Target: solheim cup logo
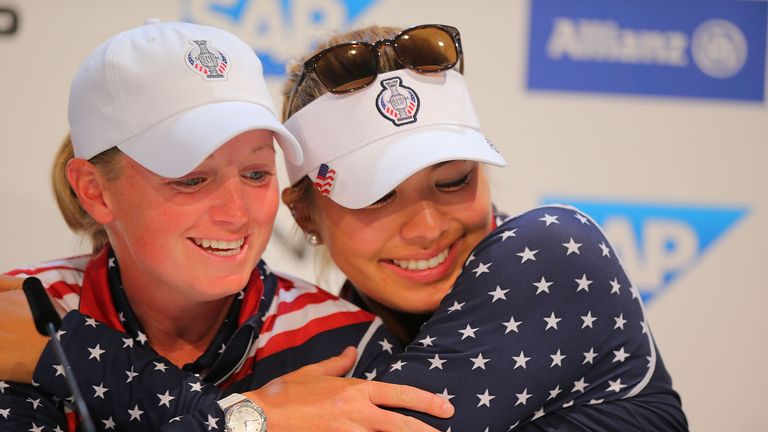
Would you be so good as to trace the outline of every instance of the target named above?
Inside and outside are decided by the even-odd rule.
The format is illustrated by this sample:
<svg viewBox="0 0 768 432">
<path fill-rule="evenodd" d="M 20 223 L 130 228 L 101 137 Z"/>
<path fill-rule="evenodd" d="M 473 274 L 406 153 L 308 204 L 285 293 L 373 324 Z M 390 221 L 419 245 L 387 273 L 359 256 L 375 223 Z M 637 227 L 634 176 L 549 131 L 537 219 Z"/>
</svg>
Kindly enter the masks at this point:
<svg viewBox="0 0 768 432">
<path fill-rule="evenodd" d="M 693 33 L 691 48 L 693 60 L 702 72 L 714 78 L 724 79 L 732 77 L 741 71 L 747 59 L 748 53 L 748 47 L 746 39 L 742 31 L 734 24 L 726 20 L 716 19 L 706 21 L 699 25 Z"/>
<path fill-rule="evenodd" d="M 229 68 L 229 58 L 221 51 L 213 46 L 209 45 L 207 40 L 194 40 L 190 41 L 193 45 L 186 53 L 186 61 L 190 68 L 207 80 L 221 79 L 225 79 Z"/>
<path fill-rule="evenodd" d="M 416 117 L 419 107 L 419 100 L 418 96 L 414 90 L 408 87 L 402 85 L 402 79 L 397 77 L 380 81 L 383 90 L 377 95 L 376 104 L 377 109 L 382 116 L 397 126 L 413 123 L 417 121 Z"/>
</svg>

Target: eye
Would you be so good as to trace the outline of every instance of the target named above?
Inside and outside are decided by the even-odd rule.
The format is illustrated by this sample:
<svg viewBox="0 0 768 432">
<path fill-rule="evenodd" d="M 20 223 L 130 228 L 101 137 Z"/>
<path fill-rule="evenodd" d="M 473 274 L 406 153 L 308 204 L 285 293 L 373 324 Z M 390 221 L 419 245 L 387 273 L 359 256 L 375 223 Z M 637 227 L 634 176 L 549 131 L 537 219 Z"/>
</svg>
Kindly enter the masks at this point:
<svg viewBox="0 0 768 432">
<path fill-rule="evenodd" d="M 204 183 L 207 179 L 201 176 L 192 176 L 194 177 L 183 178 L 171 181 L 171 184 L 176 187 L 183 189 L 192 189 Z"/>
<path fill-rule="evenodd" d="M 366 207 L 367 208 L 376 208 L 381 207 L 391 202 L 395 195 L 395 191 L 393 190 L 375 202 Z"/>
<path fill-rule="evenodd" d="M 444 191 L 452 191 L 459 190 L 471 182 L 472 172 L 470 172 L 458 179 L 452 181 L 441 183 L 436 184 L 437 188 Z"/>
<path fill-rule="evenodd" d="M 253 170 L 245 173 L 243 177 L 252 182 L 258 183 L 262 183 L 268 180 L 271 174 L 272 173 L 262 170 Z"/>
</svg>

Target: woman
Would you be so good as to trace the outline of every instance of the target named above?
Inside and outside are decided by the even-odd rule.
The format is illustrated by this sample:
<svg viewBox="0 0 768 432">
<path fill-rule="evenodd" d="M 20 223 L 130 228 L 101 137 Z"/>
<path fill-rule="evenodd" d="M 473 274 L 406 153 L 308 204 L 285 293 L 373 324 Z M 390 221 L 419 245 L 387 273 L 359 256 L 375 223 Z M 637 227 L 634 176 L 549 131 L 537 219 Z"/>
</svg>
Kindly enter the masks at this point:
<svg viewBox="0 0 768 432">
<path fill-rule="evenodd" d="M 445 26 L 422 26 L 400 33 L 397 29 L 371 28 L 336 37 L 291 75 L 286 94 L 287 127 L 298 137 L 305 152 L 305 163 L 288 165 L 292 185 L 282 196 L 312 244 L 324 243 L 349 280 L 344 291 L 356 303 L 379 314 L 400 340 L 411 344 L 393 358 L 370 359 L 374 351 L 398 352 L 395 341 L 383 339 L 367 345 L 358 363 L 367 378 L 395 382 L 417 383 L 451 400 L 458 408 L 453 418 L 445 421 L 422 417 L 432 425 L 455 430 L 504 430 L 516 428 L 534 430 L 685 430 L 685 418 L 648 333 L 643 331 L 642 308 L 606 239 L 589 218 L 570 208 L 552 207 L 538 209 L 515 218 L 494 215 L 484 171 L 476 161 L 502 165 L 503 160 L 481 134 L 461 76 L 450 69 L 460 61 L 460 42 L 456 30 Z M 386 47 L 339 43 L 357 39 L 375 43 L 384 38 L 398 40 L 397 57 Z M 329 90 L 346 93 L 339 96 L 325 93 Z M 404 65 L 422 72 L 404 71 Z"/>
<path fill-rule="evenodd" d="M 340 304 L 332 296 L 272 272 L 259 260 L 270 236 L 278 204 L 273 140 L 278 142 L 288 159 L 301 162 L 301 148 L 275 117 L 258 58 L 246 44 L 225 31 L 193 24 L 152 22 L 112 37 L 90 55 L 73 81 L 70 97 L 71 142 L 65 142 L 57 156 L 55 184 L 60 205 L 70 225 L 90 235 L 97 253 L 12 274 L 40 276 L 62 312 L 71 310 L 58 337 L 88 347 L 81 352 L 70 352 L 70 362 L 83 368 L 77 374 L 88 406 L 101 399 L 112 408 L 107 413 L 91 411 L 100 430 L 154 430 L 157 419 L 174 420 L 168 413 L 189 413 L 186 399 L 168 389 L 180 384 L 216 407 L 215 416 L 202 418 L 209 429 L 244 430 L 233 418 L 264 426 L 268 414 L 271 430 L 336 430 L 338 425 L 380 430 L 434 430 L 415 419 L 378 408 L 375 404 L 412 408 L 438 415 L 450 415 L 452 408 L 436 395 L 415 389 L 326 376 L 343 374 L 354 365 L 354 350 L 287 375 L 247 394 L 257 405 L 231 391 L 252 386 L 254 379 L 266 382 L 283 373 L 339 353 L 349 342 L 369 332 L 374 320 L 370 314 Z M 67 399 L 63 365 L 52 359 L 52 367 L 37 371 L 36 386 L 0 382 L 0 420 L 3 430 L 76 430 L 79 423 Z M 134 346 L 163 359 L 150 364 L 131 354 L 126 369 L 113 360 L 120 350 Z M 295 317 L 311 307 L 321 305 L 326 312 L 308 326 Z M 125 333 L 113 344 L 88 330 L 107 326 Z M 168 430 L 188 430 L 184 424 L 199 420 L 194 412 L 163 427 Z M 256 357 L 266 355 L 280 366 L 264 371 L 255 365 Z M 341 419 L 327 415 L 340 404 L 348 409 Z M 41 362 L 55 358 L 48 347 Z M 106 377 L 119 381 L 123 387 L 112 386 Z M 227 388 L 226 396 L 212 384 Z M 305 305 L 289 301 L 301 298 Z"/>
</svg>

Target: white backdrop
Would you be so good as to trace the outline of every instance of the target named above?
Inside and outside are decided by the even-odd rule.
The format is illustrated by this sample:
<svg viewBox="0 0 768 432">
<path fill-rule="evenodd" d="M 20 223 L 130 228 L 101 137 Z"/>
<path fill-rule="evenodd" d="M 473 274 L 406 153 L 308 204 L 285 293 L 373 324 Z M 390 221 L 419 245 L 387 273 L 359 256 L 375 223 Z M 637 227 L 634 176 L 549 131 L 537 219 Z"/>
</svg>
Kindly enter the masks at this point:
<svg viewBox="0 0 768 432">
<path fill-rule="evenodd" d="M 660 350 L 682 398 L 692 429 L 697 431 L 768 430 L 761 414 L 768 400 L 767 342 L 768 316 L 763 310 L 768 301 L 768 286 L 763 278 L 768 240 L 767 195 L 768 119 L 765 101 L 756 103 L 685 99 L 527 91 L 526 86 L 529 3 L 522 0 L 474 3 L 457 0 L 374 0 L 368 1 L 292 0 L 296 13 L 288 19 L 279 8 L 280 0 L 248 2 L 245 23 L 269 30 L 257 37 L 252 30 L 239 33 L 245 40 L 262 48 L 295 55 L 308 48 L 314 25 L 300 11 L 326 10 L 322 18 L 341 25 L 445 23 L 457 26 L 462 31 L 466 60 L 465 71 L 484 130 L 511 163 L 505 170 L 492 169 L 496 204 L 512 214 L 539 204 L 546 197 L 580 197 L 591 201 L 701 207 L 736 207 L 744 210 L 744 217 L 719 235 L 709 248 L 678 264 L 676 276 L 663 284 L 665 289 L 646 307 Z M 26 264 L 89 251 L 87 245 L 70 233 L 59 216 L 49 188 L 49 170 L 54 152 L 67 131 L 66 112 L 69 81 L 85 56 L 108 36 L 136 25 L 153 16 L 169 21 L 192 17 L 206 24 L 227 26 L 210 12 L 212 5 L 233 6 L 237 1 L 168 0 L 164 1 L 88 1 L 0 0 L 0 9 L 12 9 L 19 20 L 15 34 L 0 34 L 0 96 L 0 236 L 5 240 L 0 252 L 0 272 Z M 293 224 L 283 209 L 276 228 L 280 236 L 266 253 L 269 264 L 315 280 L 309 253 L 299 260 L 300 239 L 289 237 Z M 630 276 L 644 272 L 641 266 L 662 259 L 647 251 L 635 261 L 627 260 Z M 0 32 L 10 27 L 11 13 L 0 13 Z M 356 5 L 364 5 L 350 21 L 341 16 Z M 273 78 L 272 87 L 276 96 L 281 78 Z"/>
</svg>

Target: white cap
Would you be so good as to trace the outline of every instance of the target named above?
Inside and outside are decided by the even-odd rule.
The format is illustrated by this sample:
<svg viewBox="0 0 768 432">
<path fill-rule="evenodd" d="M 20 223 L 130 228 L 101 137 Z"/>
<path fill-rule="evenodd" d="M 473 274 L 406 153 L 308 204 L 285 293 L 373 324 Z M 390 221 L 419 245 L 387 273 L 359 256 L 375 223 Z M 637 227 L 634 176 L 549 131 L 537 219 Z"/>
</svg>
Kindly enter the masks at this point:
<svg viewBox="0 0 768 432">
<path fill-rule="evenodd" d="M 368 206 L 387 194 L 403 181 L 420 170 L 436 163 L 453 160 L 472 160 L 505 167 L 506 162 L 492 143 L 482 134 L 463 75 L 451 69 L 445 73 L 423 74 L 406 69 L 380 74 L 375 82 L 360 91 L 339 95 L 325 94 L 300 110 L 286 122 L 286 127 L 299 140 L 304 156 L 303 163 L 286 162 L 291 184 L 295 184 L 305 175 L 314 181 L 316 187 L 340 205 L 353 209 Z"/>
<path fill-rule="evenodd" d="M 261 63 L 251 48 L 235 36 L 223 30 L 196 24 L 150 20 L 147 24 L 121 33 L 109 39 L 89 55 L 72 82 L 69 103 L 69 120 L 75 156 L 87 160 L 115 146 L 144 167 L 162 176 L 174 178 L 186 175 L 223 144 L 243 132 L 258 129 L 272 130 L 288 161 L 295 164 L 302 164 L 301 148 L 276 117 L 274 106 L 263 76 Z"/>
</svg>

